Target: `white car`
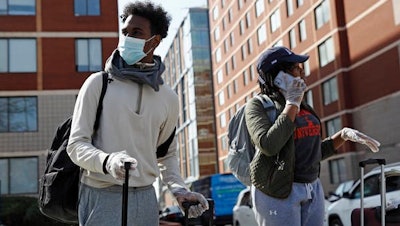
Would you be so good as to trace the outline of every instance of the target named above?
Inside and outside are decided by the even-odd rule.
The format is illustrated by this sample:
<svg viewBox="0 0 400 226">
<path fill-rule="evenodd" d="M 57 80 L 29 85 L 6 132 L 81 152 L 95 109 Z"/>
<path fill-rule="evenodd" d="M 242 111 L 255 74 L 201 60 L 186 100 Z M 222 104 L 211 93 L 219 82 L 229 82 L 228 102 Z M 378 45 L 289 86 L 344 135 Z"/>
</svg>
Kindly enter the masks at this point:
<svg viewBox="0 0 400 226">
<path fill-rule="evenodd" d="M 351 226 L 351 214 L 353 210 L 360 207 L 360 180 L 357 180 L 350 189 L 335 201 L 328 205 L 326 214 L 327 219 L 326 223 L 330 226 Z M 364 175 L 364 208 L 380 206 L 381 205 L 380 192 L 380 180 L 381 170 L 380 172 L 380 165 Z M 395 163 L 393 164 L 389 164 L 385 166 L 386 184 L 386 199 L 387 203 L 399 202 L 400 194 L 400 163 Z"/>
<path fill-rule="evenodd" d="M 240 226 L 238 225 L 247 226 L 256 226 L 258 225 L 256 221 L 254 213 L 252 209 L 252 203 L 251 198 L 250 189 L 251 188 L 247 187 L 240 192 L 238 196 L 237 201 L 234 207 L 233 208 L 233 226 Z"/>
</svg>

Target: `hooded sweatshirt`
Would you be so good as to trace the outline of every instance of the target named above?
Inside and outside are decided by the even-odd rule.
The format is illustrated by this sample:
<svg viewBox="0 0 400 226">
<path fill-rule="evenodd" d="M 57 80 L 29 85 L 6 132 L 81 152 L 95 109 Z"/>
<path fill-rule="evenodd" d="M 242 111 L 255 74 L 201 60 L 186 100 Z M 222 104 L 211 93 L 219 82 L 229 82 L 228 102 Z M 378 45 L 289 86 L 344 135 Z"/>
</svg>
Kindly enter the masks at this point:
<svg viewBox="0 0 400 226">
<path fill-rule="evenodd" d="M 175 92 L 169 87 L 163 84 L 161 77 L 164 67 L 159 57 L 155 56 L 154 66 L 146 69 L 128 65 L 124 63 L 116 49 L 106 63 L 105 70 L 109 75 L 109 84 L 103 102 L 103 107 L 98 130 L 94 133 L 93 128 L 96 115 L 96 111 L 102 87 L 102 73 L 95 73 L 89 76 L 79 91 L 74 110 L 70 137 L 67 151 L 73 162 L 84 169 L 81 182 L 93 187 L 102 188 L 122 183 L 113 178 L 110 174 L 103 174 L 103 162 L 110 153 L 126 150 L 127 154 L 136 159 L 138 163 L 136 177 L 130 180 L 129 187 L 139 187 L 151 185 L 159 175 L 162 168 L 162 179 L 170 188 L 177 187 L 186 187 L 180 175 L 178 160 L 176 154 L 176 140 L 172 142 L 166 156 L 157 160 L 156 153 L 157 147 L 166 141 L 173 132 L 178 120 L 178 98 Z"/>
</svg>

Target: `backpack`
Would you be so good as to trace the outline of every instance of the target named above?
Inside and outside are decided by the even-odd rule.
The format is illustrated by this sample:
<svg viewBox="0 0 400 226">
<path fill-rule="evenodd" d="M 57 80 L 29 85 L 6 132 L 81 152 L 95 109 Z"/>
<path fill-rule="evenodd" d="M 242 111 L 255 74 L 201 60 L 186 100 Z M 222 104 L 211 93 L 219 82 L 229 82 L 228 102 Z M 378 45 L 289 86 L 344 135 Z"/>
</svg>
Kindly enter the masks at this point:
<svg viewBox="0 0 400 226">
<path fill-rule="evenodd" d="M 71 128 L 72 116 L 70 116 L 58 127 L 47 155 L 45 171 L 40 180 L 38 204 L 41 213 L 52 219 L 66 223 L 78 223 L 78 199 L 79 183 L 81 171 L 80 167 L 74 164 L 68 155 L 66 151 Z M 108 83 L 108 74 L 102 71 L 103 77 L 103 82 L 102 89 L 96 114 L 96 118 L 94 126 L 94 132 L 99 128 L 99 120 L 102 110 L 104 94 L 105 95 Z"/>
<path fill-rule="evenodd" d="M 228 139 L 229 151 L 225 162 L 228 166 L 231 171 L 236 177 L 239 181 L 248 186 L 251 186 L 250 169 L 250 164 L 254 156 L 256 151 L 255 147 L 252 142 L 247 127 L 244 114 L 246 105 L 243 105 L 235 114 L 233 118 L 229 121 L 228 132 Z M 264 109 L 266 109 L 268 117 L 271 122 L 274 122 L 276 118 L 276 109 L 274 104 L 272 100 L 266 95 L 258 95 L 254 97 L 262 102 Z"/>
</svg>

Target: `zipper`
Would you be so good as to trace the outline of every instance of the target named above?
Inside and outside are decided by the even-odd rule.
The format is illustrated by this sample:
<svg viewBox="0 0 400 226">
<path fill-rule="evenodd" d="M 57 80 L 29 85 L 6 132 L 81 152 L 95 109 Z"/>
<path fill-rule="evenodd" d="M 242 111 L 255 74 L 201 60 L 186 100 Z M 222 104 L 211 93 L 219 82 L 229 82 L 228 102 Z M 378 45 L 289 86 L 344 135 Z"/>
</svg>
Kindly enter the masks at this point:
<svg viewBox="0 0 400 226">
<path fill-rule="evenodd" d="M 139 84 L 139 93 L 137 101 L 136 112 L 135 110 L 136 114 L 137 114 L 141 113 L 140 112 L 142 100 L 143 90 L 143 84 Z"/>
</svg>

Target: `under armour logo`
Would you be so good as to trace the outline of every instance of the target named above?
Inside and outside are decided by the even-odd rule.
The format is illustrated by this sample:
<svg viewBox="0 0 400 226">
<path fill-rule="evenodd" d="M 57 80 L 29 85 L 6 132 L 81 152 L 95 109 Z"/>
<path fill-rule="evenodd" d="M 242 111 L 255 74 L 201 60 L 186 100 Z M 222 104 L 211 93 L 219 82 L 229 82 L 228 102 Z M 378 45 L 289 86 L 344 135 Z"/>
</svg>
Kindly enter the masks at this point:
<svg viewBox="0 0 400 226">
<path fill-rule="evenodd" d="M 277 210 L 269 210 L 269 215 L 277 215 Z"/>
</svg>

